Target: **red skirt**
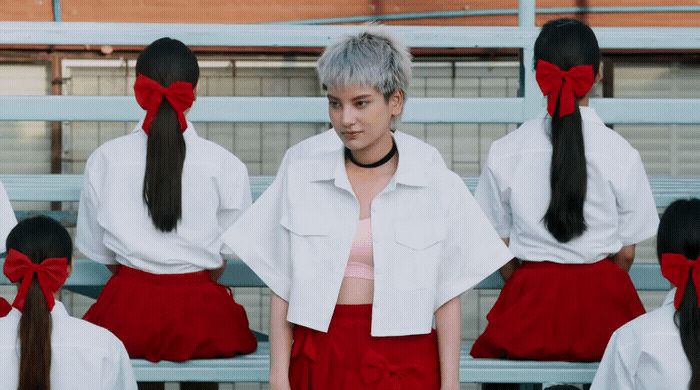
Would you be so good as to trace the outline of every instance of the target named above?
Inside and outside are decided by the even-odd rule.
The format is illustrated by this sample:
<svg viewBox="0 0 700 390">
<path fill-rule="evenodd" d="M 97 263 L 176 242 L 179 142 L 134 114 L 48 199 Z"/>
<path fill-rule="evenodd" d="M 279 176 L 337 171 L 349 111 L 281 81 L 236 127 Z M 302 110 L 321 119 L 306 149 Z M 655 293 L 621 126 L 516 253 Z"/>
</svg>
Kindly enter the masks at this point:
<svg viewBox="0 0 700 390">
<path fill-rule="evenodd" d="M 5 316 L 10 312 L 12 307 L 5 299 L 0 297 L 0 318 Z"/>
<path fill-rule="evenodd" d="M 471 351 L 472 356 L 478 358 L 501 358 L 564 361 L 599 361 L 613 332 L 627 322 L 646 312 L 628 274 L 608 258 L 592 264 L 561 264 L 550 262 L 524 262 L 506 283 L 492 309 L 487 315 L 488 325 L 485 331 L 476 341 Z"/>
<path fill-rule="evenodd" d="M 292 390 L 323 390 L 327 389 L 342 390 L 438 390 L 440 386 L 440 373 L 437 337 L 434 329 L 430 334 L 388 337 L 374 337 L 370 336 L 372 305 L 337 305 L 327 333 L 317 331 L 301 326 L 295 326 L 293 333 L 293 341 L 289 375 Z"/>
<path fill-rule="evenodd" d="M 255 337 L 249 328 L 247 316 L 243 307 L 235 302 L 229 289 L 211 280 L 209 271 L 170 275 L 157 275 L 121 266 L 105 286 L 96 303 L 92 305 L 85 315 L 84 319 L 109 330 L 122 340 L 131 358 L 143 358 L 154 362 L 162 360 L 179 361 L 202 358 L 230 357 L 255 351 L 257 344 Z"/>
</svg>

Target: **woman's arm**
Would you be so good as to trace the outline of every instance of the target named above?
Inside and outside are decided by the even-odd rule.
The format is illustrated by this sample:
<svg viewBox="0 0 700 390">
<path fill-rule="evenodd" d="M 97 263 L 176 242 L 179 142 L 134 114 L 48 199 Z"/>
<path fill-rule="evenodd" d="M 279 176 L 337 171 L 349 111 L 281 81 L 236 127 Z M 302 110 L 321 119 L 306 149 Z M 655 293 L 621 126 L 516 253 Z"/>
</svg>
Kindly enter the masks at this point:
<svg viewBox="0 0 700 390">
<path fill-rule="evenodd" d="M 289 375 L 289 370 L 293 331 L 293 325 L 287 321 L 288 303 L 278 296 L 273 293 L 271 298 L 270 319 L 270 374 L 269 381 L 271 390 L 290 390 Z"/>
<path fill-rule="evenodd" d="M 226 263 L 228 262 L 224 259 L 222 265 L 218 268 L 210 270 L 210 277 L 212 281 L 216 282 L 223 274 L 226 268 Z"/>
<path fill-rule="evenodd" d="M 631 245 L 623 246 L 620 251 L 616 254 L 612 256 L 612 260 L 622 268 L 626 271 L 629 271 L 633 263 L 635 255 L 635 251 L 636 245 Z"/>
<path fill-rule="evenodd" d="M 513 259 L 504 265 L 498 270 L 504 280 L 507 281 L 513 274 L 520 264 L 519 260 L 517 258 L 513 258 Z M 509 244 L 509 238 L 502 238 L 502 239 L 507 247 Z"/>
<path fill-rule="evenodd" d="M 505 281 L 507 281 L 512 275 L 518 267 L 520 264 L 518 259 L 514 258 L 504 265 L 499 269 L 499 272 L 504 280 Z"/>
<path fill-rule="evenodd" d="M 461 342 L 461 312 L 460 297 L 456 296 L 436 310 L 436 323 L 440 364 L 441 386 L 441 390 L 454 390 L 459 389 L 459 366 Z"/>
</svg>

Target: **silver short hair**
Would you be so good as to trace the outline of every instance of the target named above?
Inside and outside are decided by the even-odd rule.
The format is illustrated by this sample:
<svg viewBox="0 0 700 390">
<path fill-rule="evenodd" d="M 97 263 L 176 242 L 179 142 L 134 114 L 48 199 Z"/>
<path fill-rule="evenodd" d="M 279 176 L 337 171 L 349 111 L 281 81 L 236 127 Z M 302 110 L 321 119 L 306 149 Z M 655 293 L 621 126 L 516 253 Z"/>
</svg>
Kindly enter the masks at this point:
<svg viewBox="0 0 700 390">
<path fill-rule="evenodd" d="M 407 98 L 407 93 L 412 75 L 411 64 L 411 55 L 407 48 L 395 37 L 386 30 L 374 28 L 356 34 L 345 36 L 329 45 L 318 61 L 317 68 L 320 81 L 324 90 L 332 86 L 360 85 L 374 87 L 388 100 L 394 92 L 401 91 L 405 102 Z"/>
</svg>

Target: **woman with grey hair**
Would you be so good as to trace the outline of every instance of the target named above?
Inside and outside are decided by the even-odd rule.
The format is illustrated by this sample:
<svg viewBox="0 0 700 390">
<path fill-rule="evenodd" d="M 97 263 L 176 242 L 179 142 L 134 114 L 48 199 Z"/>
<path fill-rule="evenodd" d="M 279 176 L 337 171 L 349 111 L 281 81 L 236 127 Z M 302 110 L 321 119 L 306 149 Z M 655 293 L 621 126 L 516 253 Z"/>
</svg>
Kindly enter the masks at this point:
<svg viewBox="0 0 700 390">
<path fill-rule="evenodd" d="M 272 389 L 457 389 L 460 348 L 460 295 L 513 258 L 459 177 L 447 169 L 436 149 L 409 135 L 394 130 L 403 109 L 411 75 L 411 54 L 394 38 L 382 31 L 366 31 L 343 38 L 329 46 L 318 62 L 319 77 L 328 98 L 328 110 L 333 129 L 299 143 L 287 151 L 274 183 L 223 237 L 225 243 L 272 289 L 270 324 L 271 360 L 270 383 Z"/>
</svg>

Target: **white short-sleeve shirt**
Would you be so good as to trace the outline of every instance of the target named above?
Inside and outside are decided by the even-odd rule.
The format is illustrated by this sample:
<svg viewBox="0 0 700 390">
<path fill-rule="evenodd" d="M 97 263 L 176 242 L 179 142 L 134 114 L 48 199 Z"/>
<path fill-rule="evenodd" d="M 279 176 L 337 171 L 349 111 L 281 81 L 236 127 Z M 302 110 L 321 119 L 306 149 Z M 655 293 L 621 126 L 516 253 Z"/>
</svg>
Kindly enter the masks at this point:
<svg viewBox="0 0 700 390">
<path fill-rule="evenodd" d="M 375 336 L 393 336 L 430 333 L 434 314 L 441 305 L 475 285 L 510 260 L 512 256 L 484 215 L 460 177 L 447 169 L 436 149 L 411 136 L 397 131 L 394 135 L 399 153 L 398 169 L 388 185 L 372 202 L 371 213 L 374 267 L 374 295 L 371 334 Z M 342 144 L 332 129 L 325 133 L 305 140 L 288 151 L 273 183 L 224 235 L 224 242 L 279 296 L 289 302 L 287 321 L 321 331 L 327 331 L 337 300 L 359 215 L 359 205 L 347 177 Z"/>
<path fill-rule="evenodd" d="M 52 321 L 51 343 L 52 353 L 50 379 L 51 389 L 92 390 L 136 390 L 137 388 L 130 360 L 125 348 L 118 338 L 105 329 L 69 315 L 62 303 L 57 301 L 51 313 Z M 18 330 L 21 312 L 13 308 L 6 317 L 0 318 L 0 367 L 2 367 L 2 389 L 17 389 L 19 372 L 19 357 Z"/>
<path fill-rule="evenodd" d="M 182 176 L 182 217 L 175 230 L 165 233 L 154 226 L 142 197 L 142 192 L 146 158 L 147 136 L 138 124 L 131 134 L 109 141 L 98 148 L 90 157 L 86 165 L 77 221 L 76 246 L 83 254 L 95 261 L 105 264 L 120 264 L 155 274 L 175 274 L 193 272 L 220 267 L 223 261 L 221 254 L 222 244 L 221 235 L 252 202 L 247 169 L 241 161 L 223 147 L 198 136 L 190 122 L 183 136 L 187 147 Z"/>
<path fill-rule="evenodd" d="M 533 261 L 551 261 L 561 263 L 593 263 L 616 253 L 625 245 L 636 244 L 655 235 L 659 221 L 658 214 L 647 176 L 639 154 L 625 139 L 604 124 L 592 108 L 581 107 L 587 174 L 587 190 L 584 205 L 584 213 L 587 229 L 582 235 L 565 243 L 558 242 L 545 227 L 543 220 L 551 199 L 550 176 L 552 149 L 550 138 L 550 120 L 546 113 L 525 123 L 513 132 L 495 141 L 492 145 L 475 194 L 476 199 L 501 237 L 510 239 L 510 251 L 519 259 Z"/>
<path fill-rule="evenodd" d="M 4 253 L 6 250 L 6 240 L 9 233 L 17 223 L 17 220 L 4 187 L 0 181 L 0 253 Z"/>
<path fill-rule="evenodd" d="M 629 322 L 614 332 L 608 344 L 591 387 L 592 390 L 649 390 L 688 389 L 691 373 L 691 367 L 682 347 L 679 330 L 674 321 L 675 309 L 673 301 L 676 290 L 672 288 L 661 307 Z"/>
</svg>

